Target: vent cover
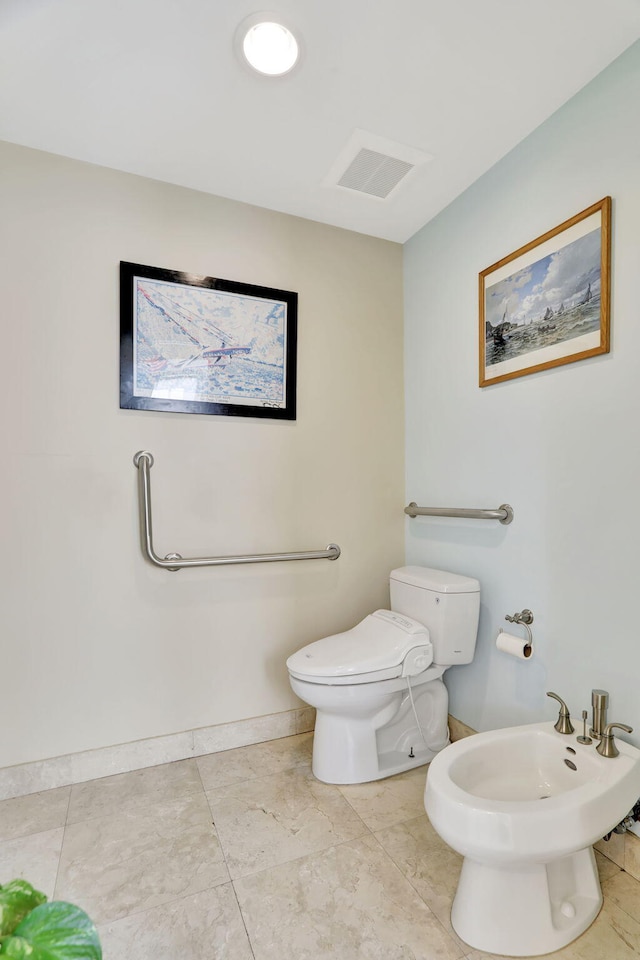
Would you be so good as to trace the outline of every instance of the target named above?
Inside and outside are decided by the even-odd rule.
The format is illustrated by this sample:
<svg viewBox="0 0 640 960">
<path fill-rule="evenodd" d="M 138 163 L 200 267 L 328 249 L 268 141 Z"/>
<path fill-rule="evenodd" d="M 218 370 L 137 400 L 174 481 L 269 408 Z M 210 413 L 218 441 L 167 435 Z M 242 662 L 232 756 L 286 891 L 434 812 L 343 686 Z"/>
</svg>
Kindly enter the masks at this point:
<svg viewBox="0 0 640 960">
<path fill-rule="evenodd" d="M 359 151 L 338 182 L 338 185 L 383 199 L 385 199 L 414 166 L 414 164 L 368 149 L 364 148 Z"/>
<path fill-rule="evenodd" d="M 358 129 L 354 133 L 332 166 L 329 173 L 322 183 L 326 186 L 337 187 L 353 191 L 385 201 L 416 167 L 432 159 L 431 155 Z"/>
</svg>

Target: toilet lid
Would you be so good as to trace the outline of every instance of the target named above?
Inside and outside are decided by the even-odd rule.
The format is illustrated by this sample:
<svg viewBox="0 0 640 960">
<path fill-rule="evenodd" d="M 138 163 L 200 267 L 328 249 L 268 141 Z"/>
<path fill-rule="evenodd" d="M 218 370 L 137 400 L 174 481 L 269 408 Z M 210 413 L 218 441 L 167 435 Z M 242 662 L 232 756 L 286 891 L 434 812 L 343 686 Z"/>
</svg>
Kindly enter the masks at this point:
<svg viewBox="0 0 640 960">
<path fill-rule="evenodd" d="M 367 617 L 350 630 L 324 638 L 305 646 L 288 658 L 287 665 L 289 672 L 301 679 L 326 677 L 328 682 L 337 677 L 360 679 L 360 675 L 378 674 L 384 672 L 384 679 L 400 676 L 406 655 L 412 649 L 419 646 L 431 648 L 428 630 L 423 624 L 401 614 L 386 610 L 379 610 Z"/>
</svg>

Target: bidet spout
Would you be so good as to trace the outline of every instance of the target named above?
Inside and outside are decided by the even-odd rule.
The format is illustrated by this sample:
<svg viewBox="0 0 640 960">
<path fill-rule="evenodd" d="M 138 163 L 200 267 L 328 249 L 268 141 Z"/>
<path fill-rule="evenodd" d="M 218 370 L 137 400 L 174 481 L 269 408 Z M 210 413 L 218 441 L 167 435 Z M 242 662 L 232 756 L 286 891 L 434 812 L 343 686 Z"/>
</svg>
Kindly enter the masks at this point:
<svg viewBox="0 0 640 960">
<path fill-rule="evenodd" d="M 547 696 L 552 698 L 559 702 L 560 708 L 558 719 L 554 726 L 555 730 L 560 733 L 569 735 L 574 732 L 574 728 L 571 722 L 569 710 L 566 704 L 559 695 L 553 692 L 547 692 Z"/>
<path fill-rule="evenodd" d="M 592 689 L 592 726 L 589 732 L 591 737 L 601 740 L 604 734 L 605 728 L 607 724 L 607 712 L 609 696 L 607 691 L 600 689 Z"/>
</svg>

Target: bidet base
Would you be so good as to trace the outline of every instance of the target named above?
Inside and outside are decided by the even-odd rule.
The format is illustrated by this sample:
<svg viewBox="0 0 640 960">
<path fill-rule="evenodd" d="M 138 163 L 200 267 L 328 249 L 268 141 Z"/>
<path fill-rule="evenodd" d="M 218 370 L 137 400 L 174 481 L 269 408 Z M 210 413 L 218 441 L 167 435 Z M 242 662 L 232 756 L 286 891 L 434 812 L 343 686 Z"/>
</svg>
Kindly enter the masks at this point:
<svg viewBox="0 0 640 960">
<path fill-rule="evenodd" d="M 479 863 L 465 858 L 451 914 L 452 927 L 464 942 L 477 949 L 491 953 L 520 957 L 543 955 L 561 949 L 585 931 L 597 916 L 602 904 L 602 896 L 593 849 L 590 847 L 546 864 L 528 863 L 496 865 Z"/>
</svg>

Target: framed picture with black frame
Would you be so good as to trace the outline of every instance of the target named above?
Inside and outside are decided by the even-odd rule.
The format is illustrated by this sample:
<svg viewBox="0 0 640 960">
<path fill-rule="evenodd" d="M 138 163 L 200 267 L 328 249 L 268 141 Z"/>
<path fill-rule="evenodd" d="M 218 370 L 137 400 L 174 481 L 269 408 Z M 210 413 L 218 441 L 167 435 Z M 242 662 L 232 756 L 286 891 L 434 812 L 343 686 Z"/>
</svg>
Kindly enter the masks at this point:
<svg viewBox="0 0 640 960">
<path fill-rule="evenodd" d="M 292 420 L 296 418 L 297 293 L 256 285 L 127 262 L 120 262 L 120 407 L 124 409 Z"/>
</svg>

